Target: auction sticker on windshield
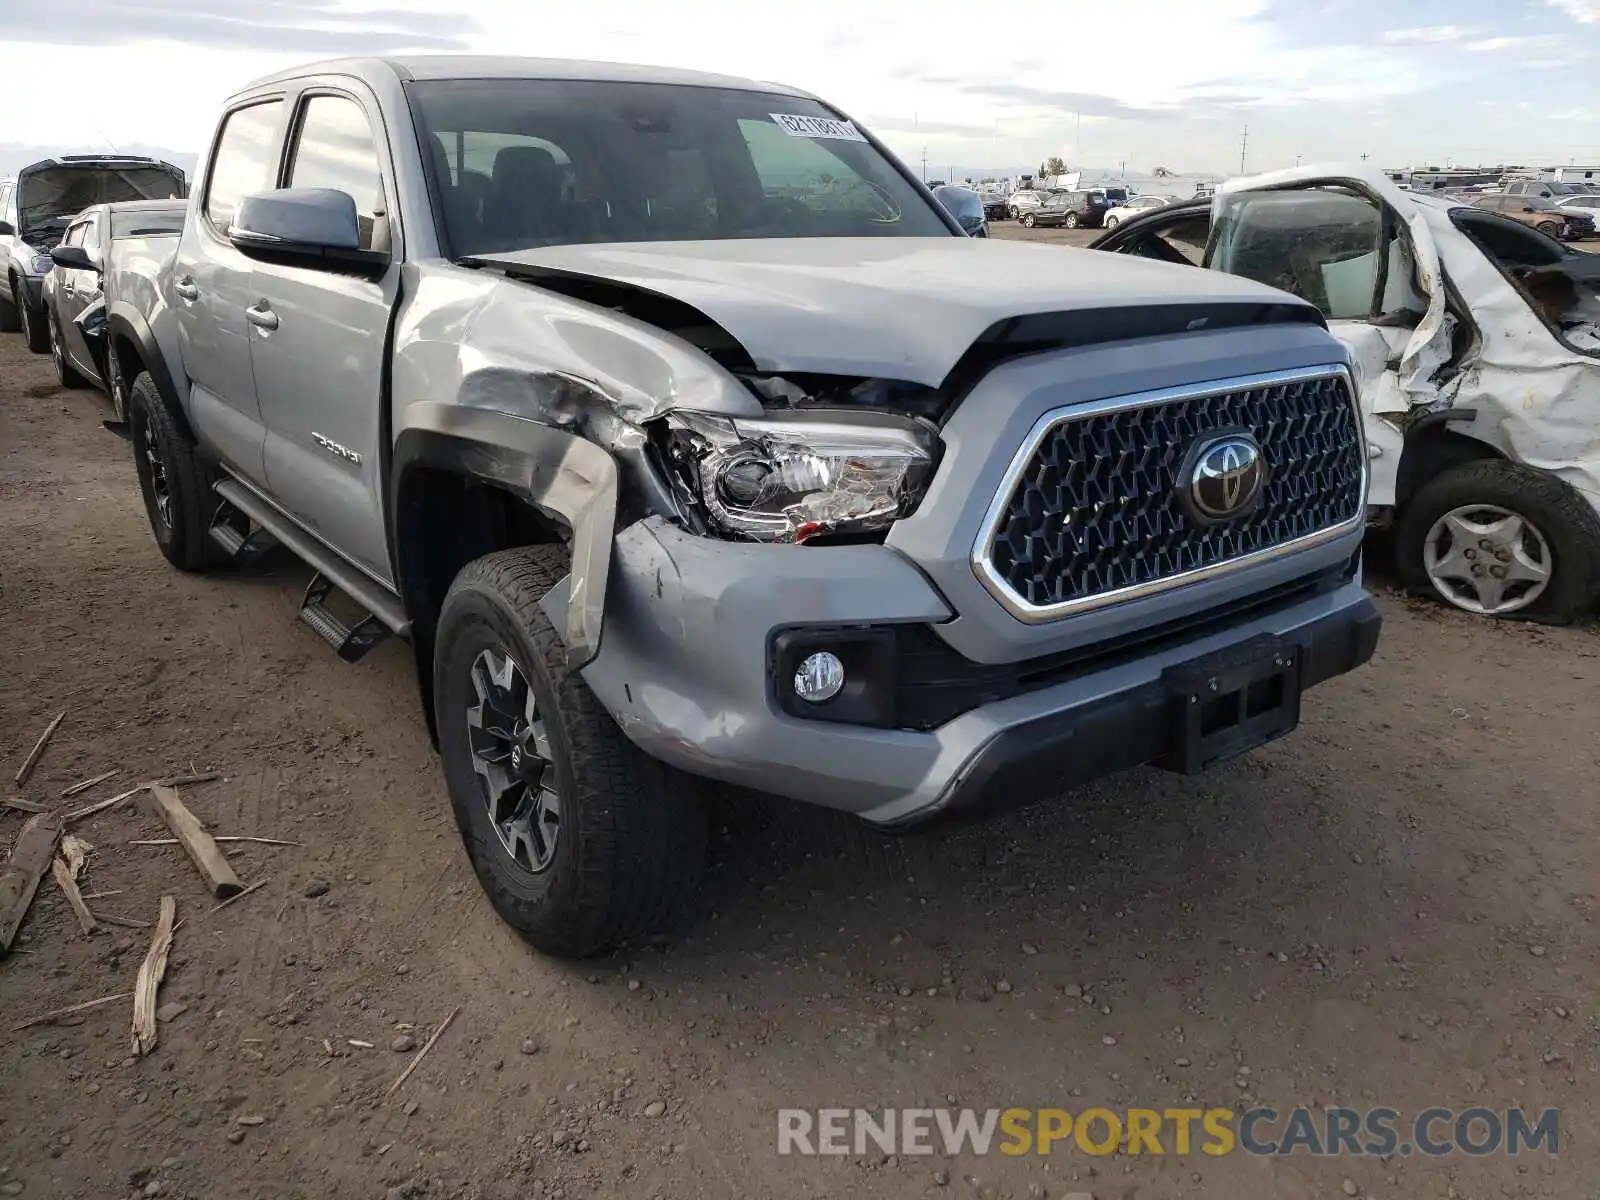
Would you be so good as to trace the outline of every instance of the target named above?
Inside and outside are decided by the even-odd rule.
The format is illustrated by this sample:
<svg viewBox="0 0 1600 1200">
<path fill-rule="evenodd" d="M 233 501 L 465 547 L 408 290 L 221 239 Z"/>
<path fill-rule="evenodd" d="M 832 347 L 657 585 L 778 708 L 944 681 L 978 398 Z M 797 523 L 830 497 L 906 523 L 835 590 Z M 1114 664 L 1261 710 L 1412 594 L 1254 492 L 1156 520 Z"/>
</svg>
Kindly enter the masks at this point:
<svg viewBox="0 0 1600 1200">
<path fill-rule="evenodd" d="M 792 137 L 820 138 L 866 142 L 865 138 L 852 122 L 802 115 L 773 113 L 769 114 L 779 127 Z"/>
</svg>

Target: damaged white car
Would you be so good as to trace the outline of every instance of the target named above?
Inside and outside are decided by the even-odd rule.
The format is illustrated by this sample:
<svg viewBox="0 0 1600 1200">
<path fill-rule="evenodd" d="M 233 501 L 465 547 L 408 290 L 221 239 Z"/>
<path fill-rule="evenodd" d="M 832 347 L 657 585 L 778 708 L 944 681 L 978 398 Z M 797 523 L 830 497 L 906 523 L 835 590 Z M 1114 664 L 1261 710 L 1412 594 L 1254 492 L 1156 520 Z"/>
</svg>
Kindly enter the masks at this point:
<svg viewBox="0 0 1600 1200">
<path fill-rule="evenodd" d="M 1503 216 L 1452 199 L 1401 191 L 1380 174 L 1350 167 L 1313 166 L 1228 182 L 1210 200 L 1180 204 L 1126 222 L 1094 244 L 1101 249 L 1222 270 L 1282 288 L 1314 303 L 1356 361 L 1371 457 L 1370 524 L 1391 527 L 1404 582 L 1470 613 L 1567 623 L 1591 608 L 1600 592 L 1600 255 L 1581 252 Z"/>
</svg>

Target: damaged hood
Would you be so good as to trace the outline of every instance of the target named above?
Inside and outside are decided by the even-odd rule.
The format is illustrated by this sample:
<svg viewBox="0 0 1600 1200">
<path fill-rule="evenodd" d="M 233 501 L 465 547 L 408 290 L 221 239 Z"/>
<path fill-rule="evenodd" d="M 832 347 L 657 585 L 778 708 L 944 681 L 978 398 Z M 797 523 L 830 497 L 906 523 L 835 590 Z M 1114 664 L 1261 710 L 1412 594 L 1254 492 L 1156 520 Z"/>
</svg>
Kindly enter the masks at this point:
<svg viewBox="0 0 1600 1200">
<path fill-rule="evenodd" d="M 1166 305 L 1301 304 L 1286 294 L 1241 278 L 1146 260 L 1054 246 L 953 237 L 945 238 L 807 238 L 599 244 L 545 247 L 474 257 L 473 262 L 535 278 L 541 273 L 607 281 L 686 303 L 726 330 L 764 372 L 808 372 L 890 378 L 937 387 L 978 337 L 1005 318 L 1041 313 Z"/>
<path fill-rule="evenodd" d="M 23 169 L 17 176 L 18 233 L 26 240 L 59 235 L 74 215 L 95 204 L 185 197 L 186 177 L 180 168 L 153 160 L 91 159 L 46 160 Z"/>
</svg>

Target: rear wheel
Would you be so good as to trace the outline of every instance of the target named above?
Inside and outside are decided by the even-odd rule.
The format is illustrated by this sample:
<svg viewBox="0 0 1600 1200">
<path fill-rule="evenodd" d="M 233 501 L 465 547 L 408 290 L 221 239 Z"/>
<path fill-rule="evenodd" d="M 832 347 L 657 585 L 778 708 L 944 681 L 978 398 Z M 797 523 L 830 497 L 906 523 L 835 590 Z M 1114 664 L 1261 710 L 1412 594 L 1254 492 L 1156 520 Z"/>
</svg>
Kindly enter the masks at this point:
<svg viewBox="0 0 1600 1200">
<path fill-rule="evenodd" d="M 192 441 L 176 423 L 151 376 L 142 372 L 135 380 L 129 392 L 130 435 L 140 487 L 153 534 L 165 558 L 181 570 L 194 571 L 226 560 L 226 554 L 209 536 L 209 520 L 215 505 L 212 495 L 212 476 Z"/>
<path fill-rule="evenodd" d="M 1600 589 L 1600 519 L 1578 494 L 1553 475 L 1496 459 L 1470 462 L 1444 471 L 1425 484 L 1402 510 L 1395 531 L 1401 576 L 1414 591 L 1429 593 L 1463 611 L 1481 616 L 1522 618 L 1549 624 L 1568 624 L 1584 612 Z"/>
<path fill-rule="evenodd" d="M 567 572 L 565 548 L 544 546 L 495 552 L 468 565 L 455 580 L 440 612 L 434 662 L 435 707 L 444 767 L 457 824 L 475 872 L 498 914 L 536 948 L 551 954 L 577 957 L 597 954 L 670 922 L 694 890 L 706 850 L 707 814 L 701 798 L 682 777 L 633 746 L 579 675 L 568 668 L 565 642 L 539 606 L 544 596 Z"/>
<path fill-rule="evenodd" d="M 80 389 L 89 386 L 87 381 L 71 364 L 66 356 L 64 341 L 58 316 L 53 309 L 47 309 L 47 321 L 50 353 L 59 383 L 65 388 Z"/>
<path fill-rule="evenodd" d="M 1078 214 L 1074 212 L 1069 212 L 1064 219 L 1064 226 L 1069 229 L 1075 229 L 1079 226 L 1080 222 Z"/>
</svg>

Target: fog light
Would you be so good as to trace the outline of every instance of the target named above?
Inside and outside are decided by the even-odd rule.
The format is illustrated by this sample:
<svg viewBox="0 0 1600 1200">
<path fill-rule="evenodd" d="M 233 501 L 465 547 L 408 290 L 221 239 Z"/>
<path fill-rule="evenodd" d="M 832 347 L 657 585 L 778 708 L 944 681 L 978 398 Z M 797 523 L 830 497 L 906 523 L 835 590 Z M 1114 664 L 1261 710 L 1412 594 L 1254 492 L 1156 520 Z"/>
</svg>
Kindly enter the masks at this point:
<svg viewBox="0 0 1600 1200">
<path fill-rule="evenodd" d="M 795 673 L 793 683 L 796 696 L 810 703 L 823 703 L 838 694 L 845 682 L 843 663 L 834 653 L 819 650 L 804 659 Z"/>
</svg>

